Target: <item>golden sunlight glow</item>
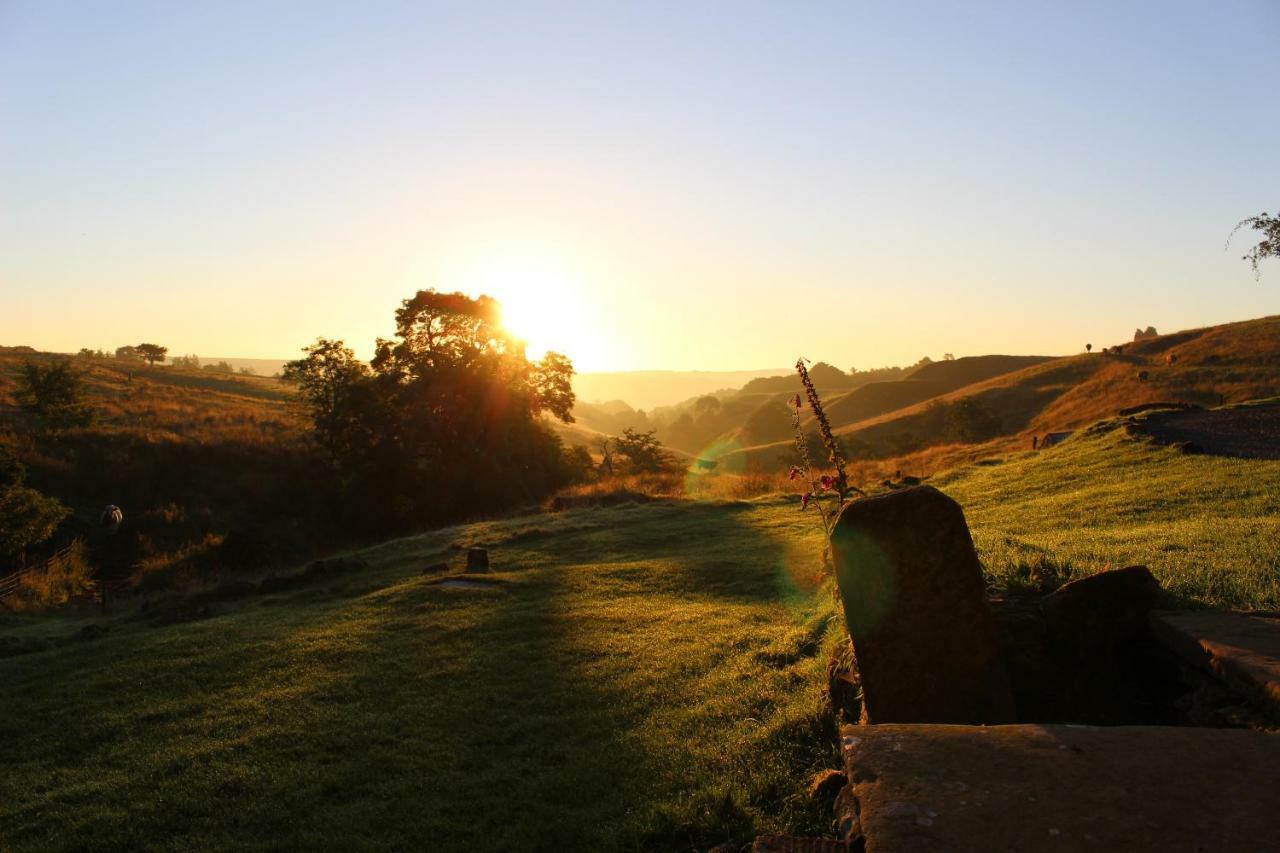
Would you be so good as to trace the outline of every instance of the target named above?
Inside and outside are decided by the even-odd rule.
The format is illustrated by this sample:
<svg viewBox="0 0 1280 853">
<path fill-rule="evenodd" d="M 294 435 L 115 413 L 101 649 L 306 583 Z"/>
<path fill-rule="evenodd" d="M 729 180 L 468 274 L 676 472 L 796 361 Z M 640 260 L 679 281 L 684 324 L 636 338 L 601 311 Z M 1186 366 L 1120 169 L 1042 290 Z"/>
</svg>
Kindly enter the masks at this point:
<svg viewBox="0 0 1280 853">
<path fill-rule="evenodd" d="M 579 371 L 607 368 L 612 362 L 614 353 L 600 331 L 601 326 L 595 314 L 591 291 L 585 282 L 562 265 L 537 257 L 520 256 L 495 258 L 478 263 L 463 273 L 459 283 L 462 290 L 472 295 L 488 294 L 502 303 L 504 327 L 525 341 L 530 359 L 540 359 L 548 350 L 567 354 Z"/>
</svg>

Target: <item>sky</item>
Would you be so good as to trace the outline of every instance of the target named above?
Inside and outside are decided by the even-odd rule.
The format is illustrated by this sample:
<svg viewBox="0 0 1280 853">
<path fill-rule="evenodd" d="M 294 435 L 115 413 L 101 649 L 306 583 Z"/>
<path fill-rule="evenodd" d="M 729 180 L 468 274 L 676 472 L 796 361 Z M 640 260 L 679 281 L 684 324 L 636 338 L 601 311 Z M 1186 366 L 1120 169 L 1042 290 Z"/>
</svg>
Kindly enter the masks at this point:
<svg viewBox="0 0 1280 853">
<path fill-rule="evenodd" d="M 534 356 L 549 348 L 568 353 L 580 370 L 785 368 L 801 355 L 847 368 L 913 363 L 922 356 L 1073 352 L 1127 340 L 1138 325 L 1170 331 L 1280 312 L 1280 263 L 1255 276 L 1242 260 L 1249 233 L 1224 246 L 1238 220 L 1280 206 L 1280 117 L 1273 83 L 1280 78 L 1280 2 L 761 3 L 79 2 L 0 0 L 0 343 L 66 352 L 150 340 L 203 356 L 287 358 L 318 336 L 344 339 L 366 358 L 378 336 L 390 336 L 397 303 L 422 288 L 495 295 Z"/>
</svg>

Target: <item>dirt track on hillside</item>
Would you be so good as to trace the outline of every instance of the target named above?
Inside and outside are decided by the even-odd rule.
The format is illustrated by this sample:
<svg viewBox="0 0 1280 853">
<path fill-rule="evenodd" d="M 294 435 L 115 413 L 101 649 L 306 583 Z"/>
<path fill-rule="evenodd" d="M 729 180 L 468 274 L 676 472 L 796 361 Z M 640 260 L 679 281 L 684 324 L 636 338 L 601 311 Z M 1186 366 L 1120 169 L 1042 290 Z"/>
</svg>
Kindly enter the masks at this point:
<svg viewBox="0 0 1280 853">
<path fill-rule="evenodd" d="M 1212 410 L 1161 411 L 1150 414 L 1145 420 L 1143 430 L 1161 442 L 1169 444 L 1189 442 L 1200 447 L 1205 453 L 1241 458 L 1280 459 L 1280 405 L 1268 405 Z"/>
</svg>

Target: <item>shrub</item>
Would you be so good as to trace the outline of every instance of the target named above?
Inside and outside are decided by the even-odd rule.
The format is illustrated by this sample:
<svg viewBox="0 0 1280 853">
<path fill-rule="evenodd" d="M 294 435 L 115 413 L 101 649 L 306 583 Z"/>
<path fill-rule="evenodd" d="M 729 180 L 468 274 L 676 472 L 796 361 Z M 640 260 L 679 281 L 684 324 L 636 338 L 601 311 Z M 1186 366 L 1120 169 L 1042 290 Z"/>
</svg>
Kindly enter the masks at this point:
<svg viewBox="0 0 1280 853">
<path fill-rule="evenodd" d="M 24 361 L 19 374 L 17 401 L 22 408 L 37 417 L 43 426 L 53 430 L 69 427 L 86 425 L 92 421 L 92 411 L 83 399 L 83 379 L 80 373 L 73 368 L 70 360 L 63 358 L 43 367 L 31 361 Z"/>
</svg>

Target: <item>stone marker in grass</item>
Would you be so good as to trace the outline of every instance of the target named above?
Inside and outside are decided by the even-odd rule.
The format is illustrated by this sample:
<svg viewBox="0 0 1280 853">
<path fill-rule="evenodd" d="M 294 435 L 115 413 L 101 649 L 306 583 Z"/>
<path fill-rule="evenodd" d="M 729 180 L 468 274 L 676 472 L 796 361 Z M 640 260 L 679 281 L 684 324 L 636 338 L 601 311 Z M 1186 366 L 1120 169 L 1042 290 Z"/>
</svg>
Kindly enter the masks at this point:
<svg viewBox="0 0 1280 853">
<path fill-rule="evenodd" d="M 862 723 L 912 722 L 979 724 L 1008 723 L 1015 719 L 1014 703 L 1002 656 L 998 630 L 986 603 L 983 575 L 962 510 L 955 501 L 930 486 L 918 486 L 855 501 L 843 510 L 831 539 L 843 608 L 853 645 L 863 692 Z"/>
<path fill-rule="evenodd" d="M 487 550 L 473 547 L 468 550 L 467 559 L 466 571 L 471 572 L 487 572 L 490 568 Z"/>
</svg>

